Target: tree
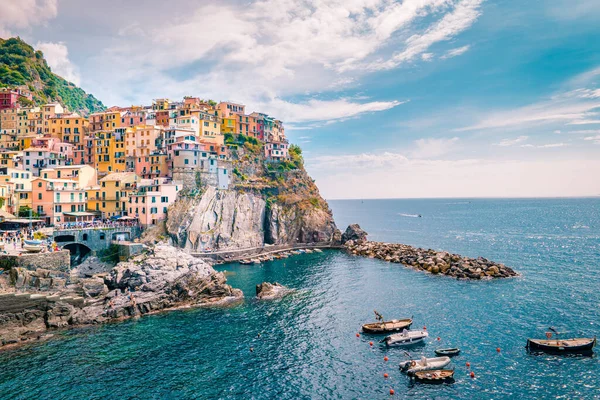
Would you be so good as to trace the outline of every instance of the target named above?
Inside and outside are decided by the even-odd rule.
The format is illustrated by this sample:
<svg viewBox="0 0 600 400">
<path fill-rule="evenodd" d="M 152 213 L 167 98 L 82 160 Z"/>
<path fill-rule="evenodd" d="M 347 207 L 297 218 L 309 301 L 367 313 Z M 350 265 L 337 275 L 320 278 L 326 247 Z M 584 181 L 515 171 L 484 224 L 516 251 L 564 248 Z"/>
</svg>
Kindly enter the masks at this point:
<svg viewBox="0 0 600 400">
<path fill-rule="evenodd" d="M 31 216 L 34 217 L 39 217 L 38 213 L 34 211 L 28 206 L 20 206 L 18 212 L 18 217 L 24 218 L 28 218 L 30 215 L 30 210 L 31 212 Z"/>
</svg>

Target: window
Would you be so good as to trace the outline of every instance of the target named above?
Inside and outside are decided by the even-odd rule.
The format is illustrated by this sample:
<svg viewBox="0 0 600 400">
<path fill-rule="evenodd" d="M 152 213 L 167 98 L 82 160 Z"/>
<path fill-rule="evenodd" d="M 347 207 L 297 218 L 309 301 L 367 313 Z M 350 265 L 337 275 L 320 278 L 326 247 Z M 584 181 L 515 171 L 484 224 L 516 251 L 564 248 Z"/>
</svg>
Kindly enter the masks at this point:
<svg viewBox="0 0 600 400">
<path fill-rule="evenodd" d="M 188 165 L 189 164 L 189 160 L 187 159 L 185 159 L 184 162 L 185 165 Z"/>
<path fill-rule="evenodd" d="M 42 182 L 38 182 L 38 188 L 41 188 L 42 186 Z"/>
<path fill-rule="evenodd" d="M 62 206 L 60 205 L 56 205 L 55 208 L 55 212 L 62 212 Z"/>
<path fill-rule="evenodd" d="M 99 238 L 101 239 L 99 240 L 104 240 L 105 238 L 105 233 L 100 233 Z"/>
<path fill-rule="evenodd" d="M 38 200 L 42 200 L 42 193 L 38 193 Z"/>
<path fill-rule="evenodd" d="M 163 213 L 167 213 L 167 207 L 163 207 Z"/>
<path fill-rule="evenodd" d="M 164 196 L 162 197 L 161 198 L 161 203 L 169 202 L 168 201 L 168 197 Z"/>
<path fill-rule="evenodd" d="M 88 234 L 86 233 L 85 232 L 82 236 L 82 240 L 85 241 L 89 240 L 88 239 Z"/>
<path fill-rule="evenodd" d="M 60 202 L 60 193 L 56 193 L 56 202 Z"/>
</svg>

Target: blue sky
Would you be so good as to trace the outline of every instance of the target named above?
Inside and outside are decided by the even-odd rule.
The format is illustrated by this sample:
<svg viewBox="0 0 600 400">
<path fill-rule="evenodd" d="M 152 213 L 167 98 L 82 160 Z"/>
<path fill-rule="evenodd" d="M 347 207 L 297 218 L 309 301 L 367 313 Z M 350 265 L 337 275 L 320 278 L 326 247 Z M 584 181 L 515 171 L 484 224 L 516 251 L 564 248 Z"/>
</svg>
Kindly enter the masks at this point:
<svg viewBox="0 0 600 400">
<path fill-rule="evenodd" d="M 44 52 L 53 69 L 111 105 L 149 104 L 153 98 L 189 95 L 244 102 L 250 111 L 261 110 L 285 120 L 289 139 L 303 147 L 308 169 L 326 198 L 459 197 L 600 196 L 600 27 L 600 2 L 593 0 L 498 1 L 487 0 L 265 0 L 257 2 L 179 0 L 176 4 L 152 0 L 144 1 L 10 0 L 0 3 L 0 36 L 19 35 Z"/>
</svg>

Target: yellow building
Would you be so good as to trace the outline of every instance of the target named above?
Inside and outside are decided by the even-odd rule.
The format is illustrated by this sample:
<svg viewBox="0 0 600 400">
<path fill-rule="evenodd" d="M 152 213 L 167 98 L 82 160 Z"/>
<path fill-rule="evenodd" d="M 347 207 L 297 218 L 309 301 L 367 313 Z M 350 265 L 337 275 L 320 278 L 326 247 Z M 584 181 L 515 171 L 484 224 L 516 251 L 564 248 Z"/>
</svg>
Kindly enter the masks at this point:
<svg viewBox="0 0 600 400">
<path fill-rule="evenodd" d="M 126 206 L 130 194 L 135 190 L 140 179 L 134 172 L 120 172 L 116 173 L 112 173 L 99 180 L 100 185 L 96 187 L 87 190 L 88 198 L 88 210 L 102 213 L 102 218 L 109 218 L 113 216 L 124 215 L 127 209 Z"/>
<path fill-rule="evenodd" d="M 19 152 L 17 151 L 3 151 L 1 152 L 0 153 L 0 166 L 2 167 L 15 168 L 17 167 L 17 163 L 15 159 L 19 154 Z"/>
<path fill-rule="evenodd" d="M 236 134 L 237 132 L 237 116 L 233 116 L 229 117 L 223 117 L 221 123 L 221 134 L 223 135 L 227 133 L 232 134 Z"/>
<path fill-rule="evenodd" d="M 95 166 L 99 176 L 103 176 L 110 173 L 117 172 L 126 172 L 126 134 L 127 128 L 118 128 L 111 132 L 104 131 L 96 133 L 94 142 Z"/>
<path fill-rule="evenodd" d="M 88 130 L 88 119 L 83 117 L 76 113 L 71 113 L 67 114 L 63 114 L 50 119 L 50 134 L 64 142 L 73 144 L 73 159 L 69 161 L 75 164 L 81 164 L 85 162 L 85 140 Z"/>
</svg>

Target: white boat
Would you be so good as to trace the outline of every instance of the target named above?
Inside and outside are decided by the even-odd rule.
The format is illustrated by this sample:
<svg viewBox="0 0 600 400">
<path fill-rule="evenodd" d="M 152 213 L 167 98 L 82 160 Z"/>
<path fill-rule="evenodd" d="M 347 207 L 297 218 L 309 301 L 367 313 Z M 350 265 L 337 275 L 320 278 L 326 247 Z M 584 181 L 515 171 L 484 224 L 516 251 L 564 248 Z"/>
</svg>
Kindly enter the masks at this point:
<svg viewBox="0 0 600 400">
<path fill-rule="evenodd" d="M 320 249 L 317 248 L 312 251 L 319 253 L 320 253 L 324 252 Z"/>
<path fill-rule="evenodd" d="M 313 250 L 309 249 L 305 249 L 305 253 L 309 254 L 313 253 Z"/>
<path fill-rule="evenodd" d="M 427 331 L 415 330 L 408 330 L 406 329 L 399 333 L 393 334 L 388 336 L 383 339 L 387 346 L 406 346 L 416 344 L 422 342 L 428 335 Z"/>
<path fill-rule="evenodd" d="M 443 368 L 450 363 L 451 359 L 449 357 L 445 357 L 429 358 L 421 357 L 421 360 L 410 360 L 400 363 L 400 370 L 410 375 L 420 371 L 437 370 Z"/>
<path fill-rule="evenodd" d="M 44 247 L 43 245 L 24 244 L 23 247 L 24 250 L 31 253 L 37 253 L 41 252 Z"/>
</svg>

